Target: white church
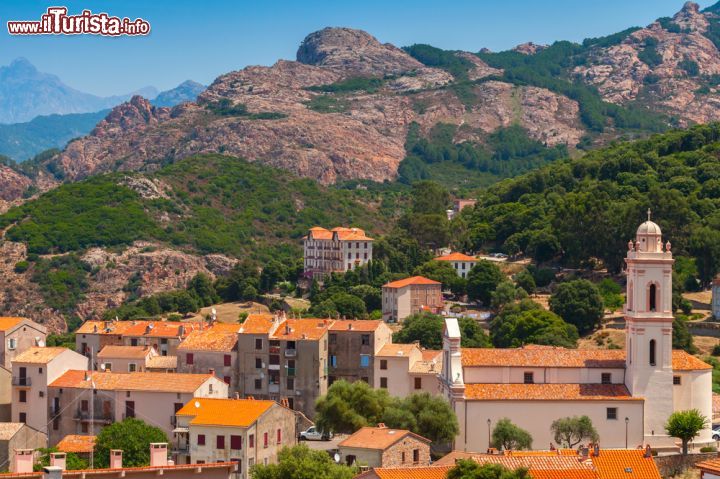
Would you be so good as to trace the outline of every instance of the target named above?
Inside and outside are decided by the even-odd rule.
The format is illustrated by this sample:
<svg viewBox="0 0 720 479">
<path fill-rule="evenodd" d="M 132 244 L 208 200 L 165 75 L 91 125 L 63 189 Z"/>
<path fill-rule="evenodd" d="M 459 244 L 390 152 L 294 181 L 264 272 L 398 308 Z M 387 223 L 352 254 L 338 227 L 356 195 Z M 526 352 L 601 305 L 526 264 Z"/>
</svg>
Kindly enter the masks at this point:
<svg viewBox="0 0 720 479">
<path fill-rule="evenodd" d="M 460 430 L 454 445 L 456 450 L 477 452 L 486 450 L 489 446 L 491 432 L 498 420 L 506 417 L 533 436 L 533 449 L 548 449 L 554 440 L 549 426 L 558 418 L 577 415 L 589 415 L 599 435 L 601 447 L 610 448 L 631 448 L 648 444 L 661 451 L 677 448 L 678 440 L 667 435 L 664 426 L 673 411 L 697 409 L 708 419 L 712 418 L 712 367 L 686 352 L 672 349 L 672 255 L 670 242 L 663 244 L 660 227 L 649 219 L 638 227 L 635 241 L 629 241 L 626 259 L 627 268 L 626 341 L 625 350 L 576 350 L 547 346 L 529 346 L 513 349 L 473 349 L 460 347 L 461 338 L 457 320 L 451 317 L 446 320 L 443 350 L 443 368 L 439 386 L 457 414 Z M 695 439 L 695 444 L 712 443 L 710 426 Z"/>
</svg>

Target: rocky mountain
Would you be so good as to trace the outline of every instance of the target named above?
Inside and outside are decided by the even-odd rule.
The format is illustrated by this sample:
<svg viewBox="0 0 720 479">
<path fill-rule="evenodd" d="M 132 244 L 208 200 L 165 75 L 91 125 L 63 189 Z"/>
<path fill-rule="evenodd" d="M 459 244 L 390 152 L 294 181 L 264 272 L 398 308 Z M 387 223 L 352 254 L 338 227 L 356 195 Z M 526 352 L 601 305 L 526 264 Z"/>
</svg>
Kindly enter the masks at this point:
<svg viewBox="0 0 720 479">
<path fill-rule="evenodd" d="M 150 86 L 129 94 L 107 97 L 101 97 L 76 90 L 64 84 L 57 76 L 47 73 L 39 72 L 26 58 L 18 58 L 6 66 L 0 67 L 0 123 L 18 123 L 27 122 L 40 115 L 80 113 L 96 112 L 113 107 L 128 99 L 134 94 L 141 94 L 153 98 L 158 92 Z"/>
<path fill-rule="evenodd" d="M 176 87 L 172 89 L 159 93 L 152 102 L 154 106 L 171 107 L 184 102 L 192 102 L 196 100 L 197 96 L 205 90 L 206 86 L 191 80 L 187 80 Z"/>
</svg>

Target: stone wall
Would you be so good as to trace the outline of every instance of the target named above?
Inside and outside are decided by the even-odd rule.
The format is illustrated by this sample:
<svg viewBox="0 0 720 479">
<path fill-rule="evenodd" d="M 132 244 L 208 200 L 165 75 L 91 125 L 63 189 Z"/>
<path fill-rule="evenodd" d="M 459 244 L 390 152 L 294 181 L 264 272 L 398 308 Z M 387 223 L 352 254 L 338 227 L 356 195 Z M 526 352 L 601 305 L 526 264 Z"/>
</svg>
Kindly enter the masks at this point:
<svg viewBox="0 0 720 479">
<path fill-rule="evenodd" d="M 384 451 L 382 455 L 382 467 L 421 466 L 427 466 L 430 462 L 430 448 L 428 443 L 420 440 L 413 436 L 409 436 L 396 443 Z M 413 450 L 419 450 L 419 457 L 417 462 L 413 460 Z M 403 459 L 403 452 L 404 454 L 404 462 Z"/>
<path fill-rule="evenodd" d="M 656 456 L 654 459 L 662 477 L 670 477 L 678 474 L 693 466 L 697 463 L 703 461 L 718 458 L 718 452 L 713 452 L 707 453 L 688 454 L 686 457 L 679 454 L 663 456 Z"/>
</svg>

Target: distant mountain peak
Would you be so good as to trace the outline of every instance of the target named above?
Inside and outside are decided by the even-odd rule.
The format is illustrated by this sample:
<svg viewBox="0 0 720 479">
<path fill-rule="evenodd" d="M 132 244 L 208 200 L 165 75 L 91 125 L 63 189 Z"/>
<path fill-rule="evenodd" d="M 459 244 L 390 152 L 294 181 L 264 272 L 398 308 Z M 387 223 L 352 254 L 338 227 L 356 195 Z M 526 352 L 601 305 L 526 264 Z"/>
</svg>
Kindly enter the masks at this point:
<svg viewBox="0 0 720 479">
<path fill-rule="evenodd" d="M 37 71 L 36 67 L 25 57 L 18 57 L 9 64 L 9 68 L 16 69 L 27 69 Z"/>
<path fill-rule="evenodd" d="M 185 80 L 175 88 L 158 93 L 152 103 L 153 105 L 158 106 L 172 107 L 184 102 L 192 102 L 196 100 L 197 96 L 205 90 L 206 86 L 192 80 Z"/>
</svg>

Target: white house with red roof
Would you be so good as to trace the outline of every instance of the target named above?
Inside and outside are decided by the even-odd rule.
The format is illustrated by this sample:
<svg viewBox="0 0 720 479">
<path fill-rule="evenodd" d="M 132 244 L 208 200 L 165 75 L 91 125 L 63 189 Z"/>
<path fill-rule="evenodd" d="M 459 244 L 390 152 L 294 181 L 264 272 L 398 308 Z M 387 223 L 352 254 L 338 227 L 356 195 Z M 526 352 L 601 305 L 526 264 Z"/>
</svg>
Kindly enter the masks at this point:
<svg viewBox="0 0 720 479">
<path fill-rule="evenodd" d="M 320 227 L 314 227 L 309 230 L 308 235 L 303 238 L 304 254 L 304 273 L 307 278 L 320 278 L 335 272 L 342 273 L 359 267 L 369 262 L 372 258 L 372 247 L 374 239 L 367 236 L 364 230 L 357 228 L 337 227 L 330 230 Z"/>
<path fill-rule="evenodd" d="M 474 267 L 478 260 L 475 257 L 457 252 L 452 253 L 434 258 L 435 261 L 443 261 L 449 263 L 460 277 L 465 278 L 471 269 Z"/>
<path fill-rule="evenodd" d="M 545 346 L 528 346 L 516 349 L 478 349 L 462 348 L 460 331 L 456 318 L 446 319 L 443 349 L 443 365 L 439 385 L 458 416 L 460 429 L 454 448 L 461 451 L 485 451 L 488 447 L 492 429 L 498 420 L 506 417 L 532 434 L 534 448 L 546 448 L 554 440 L 550 428 L 552 421 L 566 416 L 585 415 L 590 417 L 604 447 L 621 448 L 649 444 L 654 448 L 670 450 L 677 447 L 678 440 L 666 434 L 664 424 L 674 411 L 697 409 L 708 418 L 712 417 L 712 367 L 684 351 L 672 350 L 672 255 L 670 242 L 663 244 L 659 226 L 648 220 L 638 228 L 635 241 L 628 242 L 627 265 L 626 343 L 625 350 L 576 350 Z M 696 444 L 713 442 L 709 425 L 696 439 Z"/>
</svg>

